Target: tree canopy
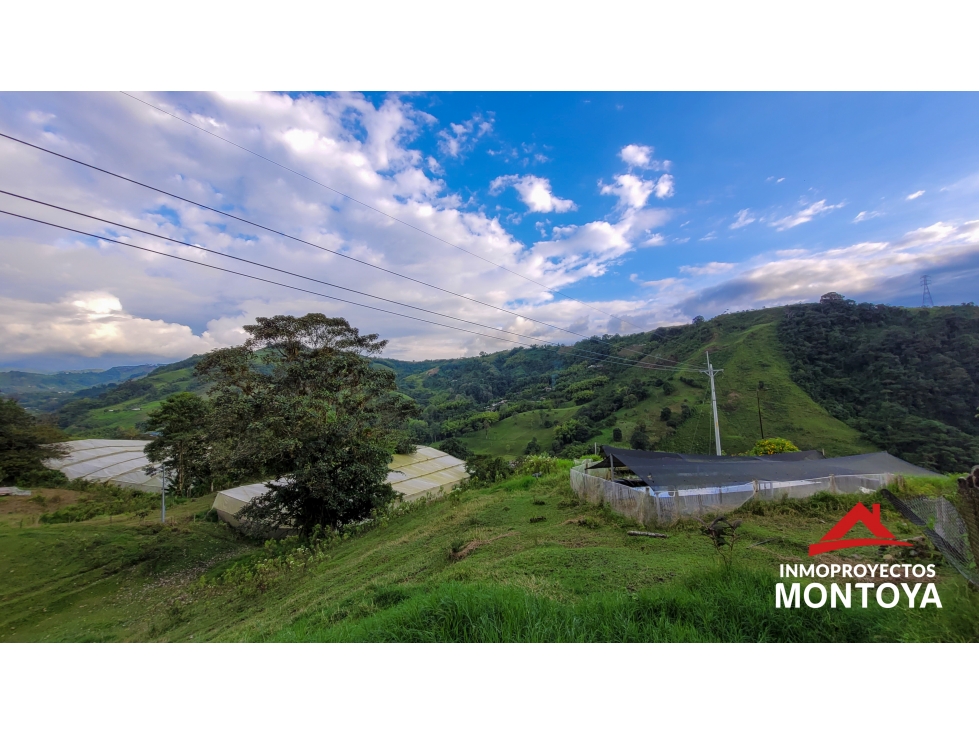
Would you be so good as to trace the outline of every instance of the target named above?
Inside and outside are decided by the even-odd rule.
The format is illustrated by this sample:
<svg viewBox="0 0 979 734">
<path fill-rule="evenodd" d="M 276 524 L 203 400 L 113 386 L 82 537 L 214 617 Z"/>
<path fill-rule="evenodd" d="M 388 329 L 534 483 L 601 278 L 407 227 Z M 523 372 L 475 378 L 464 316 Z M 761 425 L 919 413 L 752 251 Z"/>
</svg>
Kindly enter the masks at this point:
<svg viewBox="0 0 979 734">
<path fill-rule="evenodd" d="M 36 419 L 14 400 L 0 397 L 0 482 L 29 482 L 32 474 L 50 473 L 42 464 L 43 459 L 58 457 L 64 454 L 64 450 L 57 442 L 66 437 L 55 428 Z"/>
<path fill-rule="evenodd" d="M 212 351 L 197 364 L 196 374 L 210 385 L 211 418 L 208 425 L 213 469 L 239 479 L 267 477 L 270 491 L 246 506 L 240 517 L 250 525 L 264 529 L 290 525 L 303 534 L 311 534 L 317 526 L 335 528 L 365 518 L 396 496 L 386 479 L 392 452 L 410 417 L 417 413 L 416 403 L 396 390 L 395 375 L 390 369 L 373 366 L 368 356 L 378 354 L 387 343 L 374 334 L 362 335 L 344 319 L 312 313 L 302 317 L 275 316 L 244 327 L 248 337 L 244 345 Z"/>
<path fill-rule="evenodd" d="M 834 292 L 821 297 L 820 302 L 787 307 L 779 326 L 779 335 L 792 368 L 792 379 L 837 418 L 859 429 L 869 440 L 889 452 L 915 464 L 945 472 L 966 470 L 979 459 L 979 421 L 975 420 L 973 406 L 979 404 L 979 308 L 972 305 L 926 309 L 911 309 L 868 303 L 856 303 Z"/>
</svg>

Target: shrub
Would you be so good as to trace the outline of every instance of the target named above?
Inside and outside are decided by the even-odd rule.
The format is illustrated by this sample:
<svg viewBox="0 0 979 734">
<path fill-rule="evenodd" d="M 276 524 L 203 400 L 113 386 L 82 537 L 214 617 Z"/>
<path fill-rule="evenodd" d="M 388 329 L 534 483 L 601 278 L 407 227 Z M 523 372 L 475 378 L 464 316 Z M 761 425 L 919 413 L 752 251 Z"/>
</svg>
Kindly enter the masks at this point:
<svg viewBox="0 0 979 734">
<path fill-rule="evenodd" d="M 622 432 L 621 428 L 615 427 L 612 433 L 612 440 L 615 442 L 622 442 Z"/>
<path fill-rule="evenodd" d="M 664 382 L 662 387 L 664 395 L 668 396 L 674 393 L 676 389 L 672 382 L 667 381 Z"/>
<path fill-rule="evenodd" d="M 521 469 L 523 473 L 528 475 L 537 474 L 545 475 L 557 471 L 557 460 L 553 457 L 542 455 L 530 455 L 524 460 Z"/>
<path fill-rule="evenodd" d="M 512 475 L 514 471 L 509 462 L 500 457 L 480 455 L 471 455 L 466 461 L 466 469 L 474 480 L 485 482 L 496 482 L 507 478 Z"/>
<path fill-rule="evenodd" d="M 780 438 L 760 439 L 747 454 L 756 456 L 769 455 L 800 451 L 790 440 Z"/>
<path fill-rule="evenodd" d="M 538 455 L 542 453 L 542 448 L 539 443 L 536 436 L 534 436 L 525 448 L 523 453 L 526 455 Z"/>
<path fill-rule="evenodd" d="M 669 421 L 672 416 L 672 411 L 670 407 L 664 407 L 661 411 L 659 417 L 661 421 Z"/>
</svg>

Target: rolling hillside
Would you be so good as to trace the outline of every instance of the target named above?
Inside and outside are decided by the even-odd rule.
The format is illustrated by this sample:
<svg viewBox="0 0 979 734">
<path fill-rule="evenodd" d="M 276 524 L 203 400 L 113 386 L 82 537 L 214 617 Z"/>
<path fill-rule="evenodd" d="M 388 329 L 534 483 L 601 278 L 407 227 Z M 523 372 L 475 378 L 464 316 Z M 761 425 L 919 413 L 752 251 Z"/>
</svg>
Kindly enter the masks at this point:
<svg viewBox="0 0 979 734">
<path fill-rule="evenodd" d="M 829 456 L 884 450 L 918 464 L 945 472 L 965 469 L 979 460 L 979 421 L 973 417 L 979 404 L 979 308 L 971 305 L 925 310 L 858 304 L 831 293 L 829 301 L 718 316 L 711 320 L 626 336 L 608 335 L 564 347 L 520 348 L 472 358 L 410 362 L 380 358 L 375 364 L 394 371 L 401 390 L 418 402 L 421 414 L 409 427 L 416 443 L 432 445 L 454 437 L 471 452 L 516 457 L 535 439 L 537 450 L 572 459 L 592 451 L 596 442 L 626 446 L 641 423 L 650 448 L 691 453 L 714 453 L 714 444 L 707 375 L 669 365 L 705 367 L 707 350 L 720 373 L 716 379 L 721 444 L 726 454 L 744 453 L 763 436 L 787 438 L 802 449 L 823 449 Z M 181 390 L 204 391 L 193 375 L 194 357 L 90 396 L 82 393 L 58 410 L 58 424 L 79 437 L 122 437 L 136 432 L 146 413 L 168 395 Z"/>
</svg>

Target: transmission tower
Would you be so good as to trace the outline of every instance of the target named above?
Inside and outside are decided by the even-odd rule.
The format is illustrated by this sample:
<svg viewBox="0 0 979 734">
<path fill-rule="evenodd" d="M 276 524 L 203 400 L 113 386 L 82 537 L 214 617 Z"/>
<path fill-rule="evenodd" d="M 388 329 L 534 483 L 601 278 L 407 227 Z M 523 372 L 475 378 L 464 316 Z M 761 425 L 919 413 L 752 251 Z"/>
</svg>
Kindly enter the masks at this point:
<svg viewBox="0 0 979 734">
<path fill-rule="evenodd" d="M 929 289 L 930 275 L 921 275 L 920 282 L 923 288 L 922 303 L 922 308 L 930 308 L 935 306 Z"/>
</svg>

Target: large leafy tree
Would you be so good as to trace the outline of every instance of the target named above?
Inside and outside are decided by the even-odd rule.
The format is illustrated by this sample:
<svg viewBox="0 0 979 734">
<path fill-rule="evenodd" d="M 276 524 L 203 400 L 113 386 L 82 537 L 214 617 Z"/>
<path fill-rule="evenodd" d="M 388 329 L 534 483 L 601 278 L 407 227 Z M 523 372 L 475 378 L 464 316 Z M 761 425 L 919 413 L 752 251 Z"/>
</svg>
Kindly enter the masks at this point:
<svg viewBox="0 0 979 734">
<path fill-rule="evenodd" d="M 146 423 L 146 430 L 160 434 L 143 449 L 150 460 L 163 463 L 168 472 L 168 485 L 179 494 L 189 495 L 191 491 L 205 487 L 209 488 L 211 476 L 208 453 L 209 443 L 207 433 L 210 415 L 208 403 L 201 397 L 191 392 L 181 392 L 167 398 L 159 408 L 149 412 Z"/>
<path fill-rule="evenodd" d="M 32 474 L 43 473 L 47 471 L 41 462 L 45 459 L 64 455 L 65 451 L 57 442 L 66 437 L 55 428 L 36 419 L 14 400 L 0 397 L 0 482 L 25 480 Z"/>
<path fill-rule="evenodd" d="M 302 317 L 282 316 L 257 319 L 257 323 L 243 327 L 249 337 L 242 346 L 216 350 L 206 355 L 196 368 L 198 376 L 210 383 L 212 463 L 216 471 L 241 478 L 265 477 L 270 491 L 247 505 L 239 517 L 263 530 L 288 525 L 308 536 L 317 526 L 335 528 L 364 518 L 396 497 L 386 479 L 393 446 L 418 407 L 412 400 L 397 392 L 394 371 L 373 365 L 368 356 L 378 354 L 387 343 L 374 334 L 362 335 L 345 320 L 314 313 Z"/>
</svg>

